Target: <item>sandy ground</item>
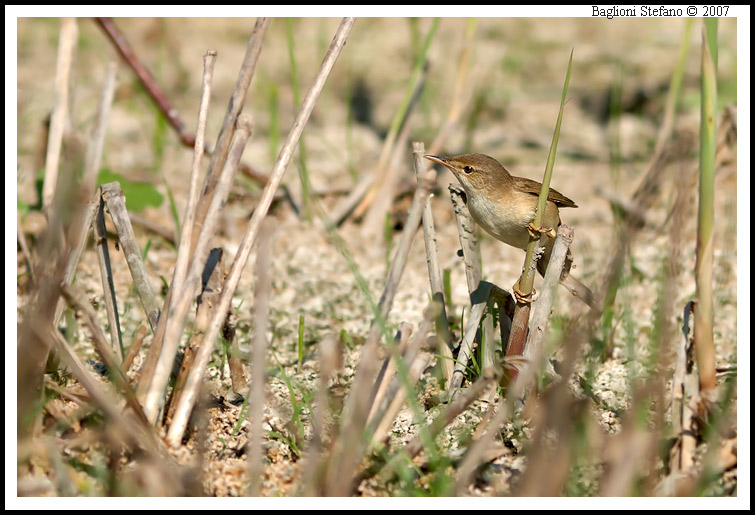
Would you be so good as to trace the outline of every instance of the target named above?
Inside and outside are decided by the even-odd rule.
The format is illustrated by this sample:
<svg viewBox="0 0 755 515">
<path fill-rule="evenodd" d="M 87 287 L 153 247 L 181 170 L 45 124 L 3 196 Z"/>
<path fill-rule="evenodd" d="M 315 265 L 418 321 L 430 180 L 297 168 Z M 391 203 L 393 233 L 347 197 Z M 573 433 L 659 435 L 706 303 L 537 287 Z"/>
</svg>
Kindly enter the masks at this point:
<svg viewBox="0 0 755 515">
<path fill-rule="evenodd" d="M 513 174 L 540 180 L 550 142 L 569 52 L 574 48 L 574 65 L 552 185 L 581 207 L 562 211 L 563 222 L 575 226 L 575 274 L 594 287 L 600 282 L 613 245 L 613 221 L 608 201 L 596 192 L 601 188 L 628 199 L 643 176 L 662 114 L 666 88 L 677 57 L 683 26 L 682 20 L 480 19 L 471 56 L 467 96 L 482 106 L 472 129 L 462 128 L 471 115 L 462 115 L 462 127 L 450 137 L 442 153 L 484 152 L 498 158 Z M 290 428 L 292 402 L 275 360 L 305 389 L 313 389 L 319 372 L 314 354 L 320 339 L 343 330 L 360 343 L 369 331 L 371 311 L 342 254 L 330 243 L 324 230 L 297 217 L 284 201 L 270 211 L 276 227 L 273 255 L 267 425 L 284 435 Z M 406 19 L 363 19 L 358 22 L 305 131 L 308 167 L 314 190 L 352 187 L 349 165 L 360 175 L 373 172 L 386 132 L 410 76 L 413 56 L 410 26 Z M 595 409 L 594 418 L 605 432 L 621 430 L 615 413 L 628 407 L 630 377 L 644 373 L 661 269 L 672 232 L 680 233 L 682 270 L 673 305 L 679 325 L 684 304 L 694 297 L 695 230 L 696 210 L 692 202 L 681 227 L 670 227 L 666 220 L 676 191 L 671 179 L 661 185 L 660 199 L 646 215 L 650 225 L 631 246 L 631 274 L 617 299 L 617 322 L 614 353 L 596 371 L 594 391 L 608 409 Z M 211 142 L 218 131 L 253 21 L 241 19 L 119 19 L 117 23 L 190 127 L 194 127 L 203 52 L 211 47 L 218 51 L 208 132 Z M 192 151 L 179 146 L 172 133 L 167 133 L 163 157 L 157 162 L 153 140 L 157 115 L 129 69 L 119 61 L 117 88 L 102 165 L 135 180 L 149 181 L 165 194 L 167 181 L 182 214 L 187 192 Z M 33 180 L 40 167 L 44 118 L 50 111 L 59 21 L 27 18 L 18 22 L 18 197 L 27 203 L 34 200 Z M 272 167 L 270 98 L 277 91 L 277 123 L 284 138 L 295 115 L 284 19 L 272 22 L 244 111 L 255 116 L 255 129 L 243 160 L 266 174 Z M 714 289 L 717 364 L 736 365 L 737 258 L 736 253 L 736 157 L 716 175 Z M 443 19 L 430 51 L 427 84 L 411 120 L 410 139 L 430 143 L 447 113 L 466 23 L 463 19 Z M 240 408 L 226 403 L 211 410 L 204 483 L 205 495 L 241 495 L 245 484 L 244 435 L 230 437 Z M 79 20 L 80 40 L 74 70 L 74 128 L 87 134 L 106 62 L 117 55 L 92 21 Z M 447 173 L 440 175 L 438 193 L 432 200 L 441 266 L 450 270 L 453 302 L 458 317 L 469 300 L 453 214 L 445 185 L 455 180 Z M 388 323 L 419 323 L 430 295 L 422 236 L 415 239 Z M 384 234 L 367 234 L 351 219 L 339 230 L 377 301 L 387 272 Z M 295 20 L 295 44 L 301 89 L 305 91 L 338 24 L 337 19 Z M 523 253 L 480 234 L 484 278 L 507 289 L 518 279 Z M 238 179 L 217 242 L 232 257 L 253 207 L 254 184 Z M 264 494 L 287 494 L 298 476 L 293 451 L 279 440 L 269 438 Z M 127 342 L 144 319 L 122 253 L 112 252 L 121 320 Z M 699 33 L 694 29 L 677 127 L 695 132 L 699 123 L 694 92 L 699 80 Z M 137 229 L 137 239 L 142 247 L 151 239 L 146 265 L 156 292 L 171 274 L 176 250 L 160 238 Z M 618 120 L 622 163 L 618 179 L 612 179 L 609 162 L 609 125 L 603 114 L 616 77 L 622 77 L 623 111 Z M 241 349 L 249 349 L 253 326 L 253 253 L 235 296 Z M 722 84 L 736 83 L 736 20 L 721 19 L 719 67 Z M 90 245 L 82 258 L 78 280 L 105 319 L 96 257 Z M 391 442 L 407 441 L 417 430 L 410 411 L 404 409 L 395 422 Z M 480 402 L 449 429 L 448 448 L 453 453 L 455 429 L 475 426 L 488 407 Z M 216 398 L 230 394 L 229 371 L 210 366 L 210 391 Z M 334 388 L 347 388 L 359 355 L 359 348 L 349 352 Z M 307 357 L 300 372 L 296 369 L 298 317 L 304 316 Z M 159 208 L 149 208 L 143 215 L 169 230 L 172 223 L 167 199 Z M 362 119 L 348 123 L 347 97 L 360 84 Z M 557 300 L 556 316 L 585 310 L 562 289 Z M 695 158 L 672 165 L 671 175 L 695 173 Z M 514 442 L 515 454 L 507 458 L 512 471 L 522 467 L 521 442 Z M 300 191 L 295 161 L 283 181 L 295 192 Z M 403 179 L 413 179 L 408 148 L 400 165 Z M 409 202 L 397 202 L 391 213 L 398 224 L 403 220 Z M 363 495 L 386 495 L 379 485 L 362 485 Z M 84 357 L 96 357 L 82 333 L 79 349 Z M 320 200 L 326 213 L 341 197 L 330 196 Z M 21 224 L 34 233 L 34 215 L 26 217 Z M 421 36 L 429 29 L 429 19 L 417 22 Z M 19 278 L 19 309 L 27 301 Z M 695 182 L 686 182 L 690 196 L 696 192 Z M 19 273 L 26 267 L 19 251 Z M 179 459 L 191 460 L 185 449 Z"/>
</svg>

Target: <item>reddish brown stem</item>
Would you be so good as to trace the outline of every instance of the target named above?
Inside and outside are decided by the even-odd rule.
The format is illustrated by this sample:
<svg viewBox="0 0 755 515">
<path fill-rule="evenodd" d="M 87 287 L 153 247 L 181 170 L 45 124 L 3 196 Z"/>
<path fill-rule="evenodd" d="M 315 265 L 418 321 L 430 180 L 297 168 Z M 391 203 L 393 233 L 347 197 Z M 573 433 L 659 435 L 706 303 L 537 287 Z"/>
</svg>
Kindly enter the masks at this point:
<svg viewBox="0 0 755 515">
<path fill-rule="evenodd" d="M 181 142 L 185 146 L 193 148 L 195 143 L 195 135 L 187 130 L 177 111 L 160 88 L 152 74 L 143 64 L 135 54 L 125 37 L 118 29 L 110 18 L 99 17 L 94 19 L 111 41 L 122 58 L 134 72 L 152 100 L 169 123 L 177 133 Z M 243 163 L 239 163 L 239 168 L 245 175 L 263 185 L 267 183 L 267 176 L 255 170 L 251 167 Z M 207 155 L 213 154 L 207 143 L 204 150 Z"/>
</svg>

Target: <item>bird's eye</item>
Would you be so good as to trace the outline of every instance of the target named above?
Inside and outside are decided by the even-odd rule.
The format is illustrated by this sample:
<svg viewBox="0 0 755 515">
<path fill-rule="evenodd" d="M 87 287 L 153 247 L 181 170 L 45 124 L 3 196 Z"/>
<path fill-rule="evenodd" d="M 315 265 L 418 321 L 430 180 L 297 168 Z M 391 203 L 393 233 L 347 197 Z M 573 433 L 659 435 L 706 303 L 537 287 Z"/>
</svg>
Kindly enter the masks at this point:
<svg viewBox="0 0 755 515">
<path fill-rule="evenodd" d="M 463 171 L 468 174 L 472 173 L 474 169 L 470 166 L 464 166 Z"/>
</svg>

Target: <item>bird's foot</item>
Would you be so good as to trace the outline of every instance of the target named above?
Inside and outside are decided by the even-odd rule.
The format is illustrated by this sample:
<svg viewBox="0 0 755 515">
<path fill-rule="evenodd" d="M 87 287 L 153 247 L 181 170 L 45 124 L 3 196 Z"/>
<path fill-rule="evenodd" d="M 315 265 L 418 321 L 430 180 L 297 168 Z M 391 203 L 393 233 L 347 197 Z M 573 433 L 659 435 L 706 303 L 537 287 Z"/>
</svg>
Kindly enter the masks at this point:
<svg viewBox="0 0 755 515">
<path fill-rule="evenodd" d="M 517 303 L 522 304 L 531 304 L 535 299 L 536 291 L 533 287 L 531 292 L 525 295 L 519 288 L 519 279 L 517 282 L 513 285 L 512 290 Z"/>
<path fill-rule="evenodd" d="M 551 238 L 556 238 L 556 232 L 554 228 L 539 228 L 534 226 L 533 222 L 530 222 L 527 228 L 529 233 L 532 237 L 539 238 L 541 234 L 545 234 Z"/>
</svg>

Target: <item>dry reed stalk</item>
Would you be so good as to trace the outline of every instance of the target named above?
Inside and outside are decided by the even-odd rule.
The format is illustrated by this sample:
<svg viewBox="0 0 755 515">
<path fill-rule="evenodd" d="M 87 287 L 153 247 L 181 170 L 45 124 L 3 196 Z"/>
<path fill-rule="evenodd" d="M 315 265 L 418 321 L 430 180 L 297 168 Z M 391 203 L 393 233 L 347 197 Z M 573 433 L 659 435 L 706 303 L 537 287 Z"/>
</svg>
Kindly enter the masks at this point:
<svg viewBox="0 0 755 515">
<path fill-rule="evenodd" d="M 449 397 L 453 397 L 461 386 L 467 368 L 467 364 L 472 353 L 472 347 L 481 321 L 488 307 L 488 298 L 493 284 L 486 281 L 480 281 L 476 290 L 472 293 L 473 303 L 460 345 L 450 383 L 448 384 L 447 389 Z"/>
<path fill-rule="evenodd" d="M 185 404 L 190 407 L 194 404 L 204 371 L 211 355 L 213 343 L 219 333 L 240 278 L 260 229 L 261 224 L 269 209 L 275 192 L 281 181 L 295 149 L 296 145 L 318 99 L 326 80 L 347 40 L 355 19 L 351 18 L 344 18 L 336 33 L 319 70 L 304 100 L 272 171 L 259 204 L 255 209 L 241 242 L 222 293 L 220 303 L 202 343 L 195 362 L 202 364 L 194 368 L 188 379 L 186 388 L 182 397 L 186 396 Z M 179 421 L 177 413 L 170 430 L 174 434 L 182 434 L 188 419 L 188 413 L 183 414 Z"/>
<path fill-rule="evenodd" d="M 130 446 L 143 449 L 152 455 L 167 458 L 167 453 L 153 432 L 151 427 L 142 423 L 140 418 L 132 419 L 123 415 L 119 409 L 120 403 L 103 390 L 99 382 L 87 369 L 65 340 L 59 331 L 50 328 L 46 330 L 40 327 L 32 328 L 40 337 L 44 337 L 50 340 L 62 362 L 69 369 L 89 395 L 91 400 L 102 410 L 104 414 L 111 422 L 107 427 L 112 437 Z"/>
<path fill-rule="evenodd" d="M 382 396 L 374 400 L 368 421 L 368 432 L 371 436 L 370 447 L 376 446 L 383 441 L 398 413 L 407 398 L 408 392 L 402 380 L 403 376 L 393 377 L 389 387 L 385 380 L 386 387 Z M 391 347 L 392 362 L 397 363 L 400 359 L 410 385 L 414 385 L 433 357 L 429 354 L 420 352 L 421 347 L 426 344 L 427 336 L 438 315 L 439 306 L 433 302 L 425 310 L 423 320 L 415 336 L 404 350 L 397 346 Z"/>
<path fill-rule="evenodd" d="M 461 51 L 459 54 L 458 66 L 455 74 L 454 90 L 447 117 L 444 123 L 433 141 L 427 154 L 437 155 L 443 147 L 445 142 L 449 135 L 453 133 L 457 126 L 462 113 L 466 111 L 466 107 L 471 97 L 472 89 L 470 86 L 474 82 L 468 80 L 469 74 L 469 68 L 468 64 L 477 25 L 477 18 L 472 18 L 468 20 Z M 429 162 L 426 166 L 433 166 Z"/>
<path fill-rule="evenodd" d="M 388 388 L 394 378 L 396 371 L 396 361 L 398 357 L 404 354 L 408 345 L 413 329 L 413 325 L 406 322 L 401 322 L 394 338 L 393 342 L 389 347 L 389 355 L 384 359 L 383 364 L 375 380 L 372 394 L 369 401 L 370 408 L 368 414 L 368 420 L 372 418 L 385 397 Z"/>
<path fill-rule="evenodd" d="M 449 190 L 453 208 L 456 216 L 457 225 L 465 266 L 465 273 L 473 312 L 484 316 L 483 308 L 478 306 L 475 312 L 476 304 L 483 303 L 489 308 L 488 293 L 481 294 L 478 290 L 481 285 L 482 273 L 481 269 L 478 242 L 475 232 L 476 225 L 470 214 L 466 205 L 466 195 L 461 187 L 453 184 L 449 184 Z M 481 335 L 484 346 L 482 357 L 483 369 L 494 365 L 495 359 L 495 349 L 493 344 L 496 340 L 494 322 L 491 315 L 482 319 L 482 328 Z M 471 353 L 471 346 L 477 334 L 468 335 L 465 332 L 465 353 L 460 350 L 459 355 L 463 363 L 457 362 L 453 373 L 452 384 L 449 390 L 450 394 L 461 385 L 462 378 L 457 371 L 461 370 L 462 374 Z M 475 333 L 480 320 L 478 320 L 474 328 Z M 504 326 L 511 327 L 507 320 Z"/>
<path fill-rule="evenodd" d="M 44 212 L 49 212 L 57 186 L 61 148 L 68 114 L 69 92 L 69 79 L 78 33 L 76 18 L 62 18 L 55 77 L 54 102 L 48 136 L 47 152 L 45 162 L 45 176 L 42 191 L 42 204 Z"/>
<path fill-rule="evenodd" d="M 117 233 L 130 272 L 132 277 L 134 286 L 148 321 L 153 331 L 156 329 L 160 312 L 159 302 L 152 288 L 141 254 L 141 250 L 136 240 L 125 204 L 125 198 L 118 182 L 106 183 L 101 188 L 103 200 L 107 205 L 110 216 Z"/>
<path fill-rule="evenodd" d="M 699 381 L 691 367 L 685 371 L 683 383 L 683 400 L 681 412 L 681 420 L 680 443 L 678 463 L 679 470 L 683 472 L 687 471 L 693 466 L 693 457 L 697 442 L 696 436 L 698 432 L 696 425 L 697 408 L 700 402 L 700 389 Z M 686 355 L 686 362 L 691 363 L 693 359 L 692 352 L 696 343 L 693 338 L 694 343 L 689 346 L 690 354 Z M 696 306 L 693 306 L 692 312 L 694 313 Z"/>
<path fill-rule="evenodd" d="M 446 385 L 451 380 L 453 369 L 453 359 L 451 345 L 451 337 L 446 309 L 446 305 L 441 268 L 438 259 L 437 245 L 431 203 L 432 195 L 430 195 L 424 204 L 422 216 L 422 224 L 432 298 L 439 306 L 438 316 L 435 323 L 437 347 L 437 351 L 441 357 L 441 367 Z M 425 172 L 426 168 L 423 156 L 425 155 L 424 144 L 420 142 L 413 142 L 413 148 L 414 168 L 417 181 L 419 181 L 421 174 Z"/>
<path fill-rule="evenodd" d="M 78 222 L 72 223 L 72 228 L 77 228 L 76 233 L 70 241 L 70 252 L 66 260 L 63 276 L 63 284 L 72 284 L 80 259 L 87 241 L 87 236 L 89 231 L 93 226 L 94 220 L 99 207 L 99 193 L 95 198 L 88 203 L 81 216 L 77 218 Z M 59 299 L 55 312 L 53 322 L 53 326 L 58 326 L 63 312 L 64 304 L 63 300 Z"/>
<path fill-rule="evenodd" d="M 90 303 L 82 297 L 81 293 L 77 291 L 71 286 L 61 286 L 63 296 L 69 304 L 73 308 L 82 315 L 89 330 L 92 335 L 92 340 L 95 349 L 107 368 L 108 374 L 114 384 L 142 424 L 147 428 L 149 424 L 137 400 L 121 367 L 122 362 L 114 352 L 110 349 L 104 332 L 96 320 L 96 315 Z"/>
<path fill-rule="evenodd" d="M 269 309 L 271 289 L 271 265 L 273 241 L 275 230 L 273 222 L 269 220 L 261 226 L 255 270 L 255 301 L 254 305 L 255 315 L 254 341 L 252 351 L 252 372 L 249 386 L 250 394 L 250 420 L 249 439 L 247 443 L 247 452 L 249 456 L 250 478 L 250 496 L 260 496 L 265 452 L 263 446 L 264 423 L 263 416 L 263 410 L 265 403 L 265 394 L 268 338 L 267 334 L 269 322 Z"/>
<path fill-rule="evenodd" d="M 227 160 L 216 189 L 194 252 L 192 261 L 181 292 L 177 292 L 175 302 L 175 310 L 169 310 L 163 346 L 152 378 L 143 401 L 145 412 L 153 424 L 157 419 L 159 410 L 182 335 L 190 307 L 201 286 L 201 275 L 206 263 L 210 250 L 210 244 L 216 232 L 222 210 L 229 194 L 237 166 L 253 127 L 252 117 L 240 114 Z M 219 313 L 225 318 L 226 309 L 219 308 Z M 201 367 L 204 372 L 206 361 Z M 180 414 L 188 418 L 188 413 Z M 199 391 L 195 389 L 194 396 Z M 213 338 L 217 336 L 215 331 Z"/>
<path fill-rule="evenodd" d="M 386 439 L 389 431 L 396 417 L 407 399 L 408 392 L 397 378 L 395 378 L 385 398 L 385 404 L 377 414 L 370 430 L 371 438 L 369 446 L 374 447 L 378 445 Z M 408 384 L 415 385 L 419 379 L 422 373 L 430 364 L 433 358 L 431 354 L 423 352 L 416 356 L 412 360 L 407 360 L 407 374 Z"/>
<path fill-rule="evenodd" d="M 411 99 L 401 124 L 401 129 L 394 141 L 386 141 L 388 155 L 383 164 L 382 157 L 375 172 L 375 180 L 372 191 L 365 198 L 366 202 L 372 193 L 374 197 L 365 207 L 361 234 L 370 235 L 380 234 L 394 197 L 397 183 L 400 177 L 401 166 L 399 162 L 405 154 L 405 150 L 411 126 L 410 120 L 424 85 L 428 70 L 424 67 L 411 93 Z M 358 207 L 355 213 L 357 217 L 361 214 Z M 379 242 L 381 240 L 373 238 L 373 241 Z"/>
<path fill-rule="evenodd" d="M 455 488 L 457 495 L 462 495 L 466 490 L 472 479 L 473 473 L 482 462 L 496 435 L 498 430 L 513 411 L 514 405 L 521 397 L 534 379 L 537 371 L 546 359 L 543 345 L 535 345 L 527 356 L 522 369 L 510 385 L 506 396 L 502 396 L 495 409 L 495 413 L 486 425 L 487 430 L 478 437 L 470 446 L 458 470 Z M 563 237 L 559 237 L 554 245 L 551 259 L 555 260 L 565 258 L 568 248 L 568 240 Z M 549 266 L 546 275 L 550 274 L 560 279 L 561 266 Z"/>
<path fill-rule="evenodd" d="M 191 248 L 194 249 L 209 209 L 215 189 L 218 183 L 230 149 L 232 137 L 238 127 L 237 120 L 242 110 L 251 81 L 254 75 L 266 32 L 271 20 L 267 18 L 258 18 L 255 24 L 231 99 L 219 133 L 201 192 L 197 207 L 196 216 L 191 239 L 192 243 Z"/>
<path fill-rule="evenodd" d="M 99 267 L 108 322 L 111 335 L 111 345 L 115 353 L 119 353 L 123 356 L 123 349 L 121 332 L 117 307 L 117 301 L 112 274 L 111 263 L 109 254 L 107 230 L 105 224 L 105 205 L 102 193 L 100 193 L 100 199 L 99 206 L 95 223 L 96 247 Z"/>
<path fill-rule="evenodd" d="M 94 125 L 86 149 L 86 155 L 82 179 L 79 185 L 78 200 L 95 198 L 96 188 L 96 180 L 100 167 L 104 144 L 105 134 L 116 83 L 116 65 L 111 62 L 107 67 L 105 76 L 100 92 Z M 72 222 L 72 228 L 76 230 L 69 242 L 71 249 L 66 262 L 63 283 L 72 284 L 80 258 L 87 240 L 86 236 L 93 223 L 96 211 L 99 204 L 99 194 L 95 199 L 90 202 L 86 210 L 77 212 Z M 59 299 L 54 318 L 54 326 L 58 324 L 63 311 L 63 300 Z"/>
<path fill-rule="evenodd" d="M 484 394 L 486 390 L 497 382 L 503 374 L 499 366 L 486 371 L 471 385 L 460 393 L 433 421 L 427 429 L 427 436 L 433 439 L 439 435 L 441 431 L 459 415 L 466 410 L 469 405 Z M 388 462 L 381 472 L 381 476 L 384 480 L 388 480 L 394 474 L 399 463 L 407 459 L 412 459 L 424 449 L 424 435 L 417 435 Z"/>
<path fill-rule="evenodd" d="M 470 214 L 466 202 L 466 194 L 462 188 L 454 184 L 449 184 L 448 189 L 456 218 L 456 224 L 459 234 L 459 241 L 461 245 L 470 299 L 473 310 L 476 303 L 481 302 L 489 303 L 487 299 L 476 293 L 482 279 L 482 270 L 480 266 L 480 257 L 474 220 Z M 482 354 L 482 364 L 484 369 L 493 365 L 495 361 L 495 348 L 491 344 L 495 342 L 495 329 L 492 315 L 482 319 L 482 329 L 481 333 L 482 341 L 485 342 Z M 455 389 L 461 384 L 460 379 L 455 379 Z M 465 359 L 470 358 L 468 353 Z M 468 345 L 472 344 L 471 339 Z"/>
<path fill-rule="evenodd" d="M 116 85 L 116 72 L 117 68 L 115 62 L 108 62 L 105 77 L 98 102 L 97 113 L 93 127 L 91 137 L 87 146 L 84 170 L 81 182 L 84 194 L 88 198 L 95 192 L 98 174 L 100 170 L 106 130 Z"/>
<path fill-rule="evenodd" d="M 179 248 L 171 286 L 171 290 L 181 291 L 188 267 L 191 248 L 191 235 L 195 229 L 194 225 L 196 217 L 196 213 L 200 192 L 200 171 L 205 139 L 208 111 L 212 88 L 212 82 L 215 62 L 217 57 L 217 51 L 211 50 L 206 52 L 203 61 L 203 70 L 197 128 L 190 178 L 189 193 L 184 213 L 184 220 L 182 225 L 180 238 L 181 244 Z"/>
<path fill-rule="evenodd" d="M 306 497 L 311 497 L 324 490 L 322 479 L 324 475 L 324 467 L 327 463 L 322 451 L 326 445 L 325 430 L 325 424 L 326 418 L 330 412 L 330 404 L 331 398 L 328 389 L 331 380 L 335 374 L 343 365 L 343 351 L 338 337 L 331 333 L 321 340 L 318 346 L 319 368 L 319 375 L 312 423 L 313 437 L 307 449 L 302 468 L 303 472 L 299 495 Z"/>
<path fill-rule="evenodd" d="M 172 420 L 187 379 L 193 365 L 195 357 L 211 318 L 213 311 L 217 305 L 220 294 L 222 290 L 223 278 L 222 267 L 218 265 L 222 258 L 222 249 L 216 248 L 211 250 L 210 256 L 203 272 L 203 278 L 201 292 L 197 299 L 197 307 L 192 336 L 184 349 L 182 358 L 166 413 L 165 420 L 167 425 Z M 210 276 L 206 281 L 205 279 L 209 271 Z"/>
<path fill-rule="evenodd" d="M 567 253 L 573 239 L 573 228 L 562 224 L 558 229 L 556 242 L 552 251 L 549 265 L 544 278 L 544 283 L 531 318 L 529 319 L 528 340 L 524 354 L 525 358 L 530 360 L 541 353 L 554 296 L 557 289 Z"/>
<path fill-rule="evenodd" d="M 211 95 L 213 71 L 217 53 L 212 50 L 205 53 L 203 61 L 203 75 L 194 152 L 190 177 L 190 188 L 181 229 L 180 243 L 173 275 L 170 286 L 163 304 L 163 313 L 170 313 L 175 307 L 176 292 L 181 292 L 192 251 L 191 235 L 194 230 L 194 224 L 199 196 L 200 171 L 204 145 L 209 104 Z M 146 393 L 146 389 L 152 377 L 163 344 L 168 316 L 161 316 L 158 322 L 157 328 L 153 328 L 154 336 L 152 340 L 152 345 L 142 368 L 140 385 L 137 394 L 142 398 Z"/>
<path fill-rule="evenodd" d="M 351 190 L 349 194 L 338 204 L 331 211 L 329 215 L 322 220 L 325 227 L 331 226 L 335 227 L 340 226 L 343 222 L 356 207 L 367 192 L 371 188 L 375 178 L 375 174 L 371 173 L 364 173 L 355 186 Z"/>
<path fill-rule="evenodd" d="M 139 227 L 148 232 L 150 232 L 166 241 L 176 248 L 178 248 L 179 244 L 176 236 L 175 229 L 163 225 L 159 222 L 154 221 L 139 213 L 131 211 L 128 215 L 133 226 Z"/>
<path fill-rule="evenodd" d="M 125 375 L 130 369 L 133 361 L 138 354 L 148 333 L 148 327 L 142 323 L 135 333 L 134 339 L 128 350 L 121 366 L 121 369 Z"/>
<path fill-rule="evenodd" d="M 333 453 L 328 472 L 327 495 L 345 495 L 351 491 L 354 472 L 363 453 L 364 446 L 362 433 L 365 427 L 369 406 L 365 403 L 370 387 L 373 383 L 376 370 L 378 346 L 384 330 L 384 326 L 407 261 L 409 251 L 421 219 L 421 213 L 435 179 L 433 169 L 422 178 L 416 192 L 399 242 L 394 255 L 375 318 L 372 323 L 368 337 L 364 345 L 350 393 L 345 404 L 342 417 L 341 436 Z"/>
<path fill-rule="evenodd" d="M 149 71 L 136 55 L 123 34 L 118 29 L 110 18 L 100 18 L 95 19 L 98 24 L 115 47 L 119 54 L 136 75 L 138 79 L 170 126 L 178 135 L 181 143 L 187 147 L 195 147 L 196 142 L 195 135 L 191 134 L 186 128 L 178 113 Z M 263 185 L 268 178 L 244 163 L 239 163 L 239 169 L 250 178 Z M 241 71 L 248 70 L 252 58 L 256 59 L 254 52 L 260 50 L 256 47 L 252 47 L 254 41 L 250 40 L 244 60 Z M 207 142 L 201 146 L 204 154 L 214 155 L 214 150 Z M 257 27 L 263 18 L 258 20 L 251 38 L 255 38 Z M 234 95 L 241 92 L 238 80 Z M 231 127 L 240 110 L 240 108 L 231 119 Z M 251 80 L 251 75 L 245 72 L 244 76 Z M 261 44 L 262 36 L 257 43 Z"/>
<path fill-rule="evenodd" d="M 28 272 L 30 277 L 30 281 L 32 285 L 36 282 L 35 279 L 36 274 L 35 274 L 33 261 L 26 239 L 24 232 L 22 228 L 20 214 L 17 214 L 17 240 L 27 265 Z"/>
<path fill-rule="evenodd" d="M 454 184 L 449 184 L 448 187 L 452 204 L 456 217 L 457 227 L 465 265 L 465 272 L 471 300 L 472 294 L 477 288 L 482 276 L 480 266 L 480 260 L 478 252 L 478 242 L 475 231 L 476 225 L 469 212 L 466 206 L 466 195 L 462 188 Z"/>
</svg>

